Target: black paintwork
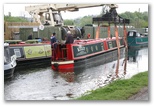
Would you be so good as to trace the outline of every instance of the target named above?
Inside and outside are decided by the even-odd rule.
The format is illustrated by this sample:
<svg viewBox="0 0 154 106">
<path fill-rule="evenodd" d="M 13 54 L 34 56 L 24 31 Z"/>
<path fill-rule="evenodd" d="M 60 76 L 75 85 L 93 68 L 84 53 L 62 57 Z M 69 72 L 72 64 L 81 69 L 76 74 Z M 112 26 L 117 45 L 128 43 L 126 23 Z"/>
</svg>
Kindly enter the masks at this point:
<svg viewBox="0 0 154 106">
<path fill-rule="evenodd" d="M 103 65 L 103 64 L 117 60 L 118 54 L 118 53 L 117 49 L 112 50 L 107 52 L 104 52 L 104 53 L 92 56 L 84 59 L 76 60 L 74 62 L 74 66 L 75 72 L 83 70 L 86 68 L 94 67 L 99 65 Z M 124 58 L 125 56 L 125 49 L 123 46 L 120 50 L 120 58 Z"/>
</svg>

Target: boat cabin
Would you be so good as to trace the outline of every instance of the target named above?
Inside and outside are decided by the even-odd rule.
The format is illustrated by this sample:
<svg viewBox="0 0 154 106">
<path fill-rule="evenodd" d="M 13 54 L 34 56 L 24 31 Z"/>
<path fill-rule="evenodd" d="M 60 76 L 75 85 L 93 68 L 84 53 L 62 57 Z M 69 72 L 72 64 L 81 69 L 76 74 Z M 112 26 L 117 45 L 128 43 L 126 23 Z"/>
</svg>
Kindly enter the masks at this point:
<svg viewBox="0 0 154 106">
<path fill-rule="evenodd" d="M 132 30 L 128 31 L 128 35 L 127 33 L 128 37 L 143 37 L 148 35 L 144 33 L 145 34 L 139 34 L 141 33 L 137 32 L 137 30 Z"/>
<path fill-rule="evenodd" d="M 129 32 L 128 30 L 127 37 L 128 46 L 131 47 L 137 47 L 148 46 L 148 34 L 146 33 L 141 34 L 138 32 L 136 31 L 138 30 L 130 30 Z"/>
<path fill-rule="evenodd" d="M 6 41 L 4 42 L 9 44 L 9 48 L 10 54 L 11 55 L 15 54 L 17 59 L 18 67 L 20 64 L 21 63 L 25 63 L 25 64 L 28 63 L 26 64 L 36 61 L 37 64 L 38 61 L 41 62 L 40 60 L 46 60 L 50 61 L 51 53 L 51 46 L 50 41 L 46 42 L 41 42 L 40 39 L 34 39 L 32 40 L 23 41 L 21 40 L 4 40 Z M 24 64 L 21 64 L 22 65 Z"/>
<path fill-rule="evenodd" d="M 106 51 L 112 50 L 113 49 L 117 49 L 116 38 L 114 37 L 111 39 L 100 39 L 94 40 L 96 39 L 80 40 L 75 40 L 73 44 L 63 44 L 57 43 L 59 44 L 54 44 L 52 47 L 52 61 L 70 60 L 75 60 L 85 58 L 102 53 Z M 125 45 L 124 44 L 124 43 L 122 38 L 119 38 L 119 41 L 120 47 Z"/>
</svg>

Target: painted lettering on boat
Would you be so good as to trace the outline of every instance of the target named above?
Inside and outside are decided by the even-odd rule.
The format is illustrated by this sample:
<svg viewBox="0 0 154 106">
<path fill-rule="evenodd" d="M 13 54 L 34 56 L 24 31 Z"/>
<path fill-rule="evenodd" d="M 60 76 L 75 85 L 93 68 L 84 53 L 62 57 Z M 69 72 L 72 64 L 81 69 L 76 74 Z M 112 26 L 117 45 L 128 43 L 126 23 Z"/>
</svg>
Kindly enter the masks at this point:
<svg viewBox="0 0 154 106">
<path fill-rule="evenodd" d="M 83 56 L 86 55 L 94 53 L 99 52 L 103 50 L 104 50 L 103 47 L 103 43 L 97 43 L 97 44 L 83 45 L 85 46 L 79 45 L 81 46 L 73 46 L 74 56 L 75 57 Z"/>
</svg>

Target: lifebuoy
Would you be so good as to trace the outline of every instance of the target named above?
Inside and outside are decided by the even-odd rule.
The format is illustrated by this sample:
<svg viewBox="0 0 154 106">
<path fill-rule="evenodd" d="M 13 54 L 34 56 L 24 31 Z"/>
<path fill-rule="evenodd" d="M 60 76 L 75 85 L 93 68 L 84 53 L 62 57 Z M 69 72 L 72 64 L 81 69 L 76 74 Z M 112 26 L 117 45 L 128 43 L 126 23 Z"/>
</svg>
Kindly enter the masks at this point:
<svg viewBox="0 0 154 106">
<path fill-rule="evenodd" d="M 87 35 L 87 39 L 90 39 L 90 35 L 91 36 L 89 32 Z"/>
</svg>

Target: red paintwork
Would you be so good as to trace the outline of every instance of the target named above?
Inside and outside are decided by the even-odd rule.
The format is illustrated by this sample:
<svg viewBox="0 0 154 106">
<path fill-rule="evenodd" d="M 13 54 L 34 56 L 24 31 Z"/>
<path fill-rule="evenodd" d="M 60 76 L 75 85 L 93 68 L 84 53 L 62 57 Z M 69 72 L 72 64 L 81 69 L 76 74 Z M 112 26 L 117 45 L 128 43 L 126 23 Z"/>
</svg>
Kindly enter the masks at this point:
<svg viewBox="0 0 154 106">
<path fill-rule="evenodd" d="M 66 64 L 60 65 L 58 67 L 58 71 L 61 72 L 74 72 L 74 63 L 70 64 Z M 53 70 L 57 70 L 52 64 L 51 67 Z"/>
<path fill-rule="evenodd" d="M 18 44 L 11 44 L 9 45 L 13 47 L 16 46 L 34 46 L 47 44 L 51 44 L 49 41 L 47 42 L 37 43 L 29 44 L 22 42 Z"/>
<path fill-rule="evenodd" d="M 115 49 L 117 49 L 117 47 L 110 49 L 109 50 L 107 42 L 109 41 L 116 40 L 116 39 L 114 36 L 111 40 L 111 38 L 101 39 L 96 39 L 80 40 L 75 40 L 73 44 L 68 44 L 66 45 L 67 51 L 67 57 L 68 58 L 64 59 L 62 54 L 63 52 L 60 48 L 61 44 L 59 45 L 58 43 L 57 48 L 59 49 L 55 52 L 57 52 L 56 54 L 56 58 L 52 58 L 53 61 L 60 61 L 57 59 L 62 59 L 61 62 L 67 60 L 76 60 L 83 59 L 87 57 L 92 56 L 105 52 Z M 82 45 L 82 46 L 92 44 L 100 43 L 103 42 L 104 46 L 104 50 L 96 53 L 84 55 L 85 56 L 75 57 L 74 58 L 73 47 L 73 46 L 77 46 Z M 72 64 L 67 64 L 63 65 L 65 64 L 61 65 L 61 63 L 58 68 L 58 71 L 62 72 L 66 72 L 66 71 L 70 70 L 69 72 L 71 71 L 72 73 L 74 66 L 73 62 Z M 53 70 L 57 70 L 56 69 L 53 65 L 53 63 L 51 66 Z M 121 38 L 120 38 L 118 39 L 123 39 Z M 123 46 L 122 44 L 121 48 Z M 53 56 L 53 53 L 52 54 Z"/>
</svg>

